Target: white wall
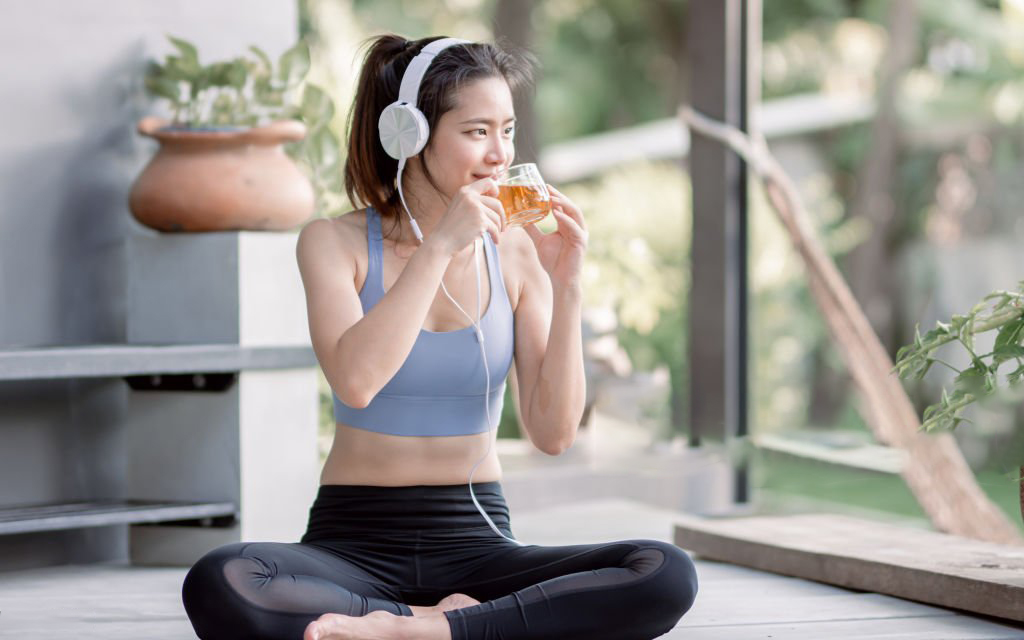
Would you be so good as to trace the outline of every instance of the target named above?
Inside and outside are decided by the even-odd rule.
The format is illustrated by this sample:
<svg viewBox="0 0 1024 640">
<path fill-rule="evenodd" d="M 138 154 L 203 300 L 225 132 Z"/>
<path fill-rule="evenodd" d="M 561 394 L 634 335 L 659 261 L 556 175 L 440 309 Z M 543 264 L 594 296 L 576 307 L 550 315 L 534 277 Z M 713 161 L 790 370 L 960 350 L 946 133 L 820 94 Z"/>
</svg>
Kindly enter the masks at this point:
<svg viewBox="0 0 1024 640">
<path fill-rule="evenodd" d="M 152 111 L 141 85 L 146 58 L 159 58 L 172 49 L 164 34 L 180 36 L 197 44 L 203 63 L 240 54 L 255 43 L 276 57 L 297 39 L 298 9 L 293 0 L 0 0 L 0 122 L 4 123 L 0 146 L 0 348 L 122 342 L 125 338 L 127 198 L 133 180 L 155 149 L 155 143 L 134 133 L 137 119 Z M 0 382 L 0 506 L 125 495 L 127 386 L 120 380 L 94 380 Z M 53 563 L 123 557 L 127 543 L 123 526 L 100 529 L 0 537 L 0 567 L 7 569 Z"/>
</svg>

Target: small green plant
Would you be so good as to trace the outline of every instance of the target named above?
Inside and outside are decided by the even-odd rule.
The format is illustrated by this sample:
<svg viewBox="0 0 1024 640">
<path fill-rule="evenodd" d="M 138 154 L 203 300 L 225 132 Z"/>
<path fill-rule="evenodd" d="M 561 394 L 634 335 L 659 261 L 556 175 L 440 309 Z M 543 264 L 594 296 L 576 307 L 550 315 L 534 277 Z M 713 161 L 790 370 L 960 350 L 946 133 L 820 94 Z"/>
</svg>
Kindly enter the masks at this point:
<svg viewBox="0 0 1024 640">
<path fill-rule="evenodd" d="M 895 370 L 902 379 L 921 379 L 936 362 L 956 371 L 952 393 L 943 388 L 940 401 L 924 409 L 922 428 L 927 431 L 939 428 L 955 429 L 962 421 L 971 422 L 960 415 L 969 404 L 991 397 L 1019 391 L 1024 372 L 1024 281 L 1020 281 L 1017 291 L 998 290 L 988 295 L 965 315 L 954 315 L 949 323 L 939 322 L 936 327 L 922 336 L 916 327 L 914 344 L 899 348 Z M 951 342 L 959 342 L 970 355 L 970 366 L 961 370 L 934 355 L 939 348 Z M 975 352 L 974 337 L 979 334 L 994 330 L 998 331 L 991 351 L 980 355 Z M 999 384 L 1000 375 L 1006 379 L 1005 387 Z"/>
<path fill-rule="evenodd" d="M 168 39 L 177 51 L 166 56 L 162 62 L 150 61 L 145 76 L 145 85 L 150 94 L 167 101 L 173 114 L 172 127 L 198 130 L 221 127 L 252 127 L 278 120 L 293 119 L 303 122 L 307 128 L 307 135 L 303 140 L 285 145 L 286 151 L 311 180 L 317 197 L 316 211 L 324 212 L 329 199 L 337 199 L 342 190 L 339 140 L 329 126 L 335 112 L 334 102 L 324 90 L 307 80 L 311 65 L 310 47 L 301 39 L 280 56 L 276 63 L 259 47 L 249 46 L 250 55 L 204 65 L 200 62 L 197 47 L 186 40 L 168 35 Z"/>
</svg>

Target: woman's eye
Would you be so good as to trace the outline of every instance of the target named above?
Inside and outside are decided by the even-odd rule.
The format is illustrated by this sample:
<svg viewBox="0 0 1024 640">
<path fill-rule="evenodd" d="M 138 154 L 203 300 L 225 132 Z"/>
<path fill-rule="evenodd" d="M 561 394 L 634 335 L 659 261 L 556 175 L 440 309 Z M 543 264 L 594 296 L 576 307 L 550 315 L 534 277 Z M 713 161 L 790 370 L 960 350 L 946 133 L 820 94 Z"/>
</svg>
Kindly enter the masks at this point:
<svg viewBox="0 0 1024 640">
<path fill-rule="evenodd" d="M 477 134 L 486 135 L 487 132 L 486 129 L 481 128 L 467 132 L 470 134 Z M 504 134 L 508 136 L 514 135 L 515 127 L 508 127 L 504 129 Z"/>
</svg>

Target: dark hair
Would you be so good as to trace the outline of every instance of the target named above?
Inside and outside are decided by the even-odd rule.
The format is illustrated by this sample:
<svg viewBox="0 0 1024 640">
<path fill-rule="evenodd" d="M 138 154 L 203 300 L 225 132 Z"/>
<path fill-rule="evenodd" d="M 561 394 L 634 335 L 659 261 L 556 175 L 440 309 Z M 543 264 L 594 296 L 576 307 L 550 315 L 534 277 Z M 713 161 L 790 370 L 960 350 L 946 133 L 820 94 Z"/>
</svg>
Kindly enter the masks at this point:
<svg viewBox="0 0 1024 640">
<path fill-rule="evenodd" d="M 411 60 L 429 43 L 444 36 L 430 37 L 412 41 L 394 34 L 385 34 L 368 39 L 362 46 L 371 45 L 364 58 L 348 123 L 348 152 L 344 170 L 346 194 L 353 205 L 371 205 L 385 217 L 398 217 L 401 207 L 395 180 L 399 162 L 387 154 L 379 141 L 378 118 L 386 107 L 397 100 L 402 77 Z M 456 95 L 461 88 L 477 80 L 493 77 L 503 77 L 513 93 L 532 85 L 536 58 L 527 51 L 514 49 L 506 44 L 471 43 L 454 45 L 443 50 L 430 64 L 419 88 L 417 106 L 425 116 L 432 133 L 442 115 L 456 107 Z M 425 164 L 427 179 L 433 181 Z"/>
</svg>

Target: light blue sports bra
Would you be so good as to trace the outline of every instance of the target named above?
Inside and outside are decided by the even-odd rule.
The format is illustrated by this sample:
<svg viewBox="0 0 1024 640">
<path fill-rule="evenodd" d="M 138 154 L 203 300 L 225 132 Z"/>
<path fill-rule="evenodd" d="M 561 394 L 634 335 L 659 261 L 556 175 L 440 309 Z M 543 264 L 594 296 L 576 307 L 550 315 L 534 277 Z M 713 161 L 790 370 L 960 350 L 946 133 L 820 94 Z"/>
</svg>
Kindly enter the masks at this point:
<svg viewBox="0 0 1024 640">
<path fill-rule="evenodd" d="M 485 372 L 475 332 L 471 326 L 448 332 L 434 332 L 422 329 L 403 365 L 363 410 L 350 407 L 333 394 L 335 420 L 344 424 L 381 433 L 408 436 L 448 436 L 481 433 L 489 430 L 484 399 L 486 392 Z M 483 243 L 491 294 L 489 303 L 480 322 L 490 376 L 489 413 L 495 427 L 501 415 L 507 376 L 512 364 L 514 340 L 514 318 L 503 280 L 496 248 L 488 233 Z M 382 237 L 380 216 L 372 206 L 367 209 L 368 267 L 366 279 L 359 295 L 365 315 L 385 295 L 382 279 Z M 475 317 L 475 303 L 465 310 Z"/>
</svg>

